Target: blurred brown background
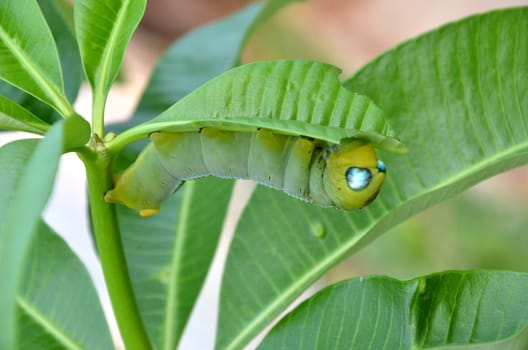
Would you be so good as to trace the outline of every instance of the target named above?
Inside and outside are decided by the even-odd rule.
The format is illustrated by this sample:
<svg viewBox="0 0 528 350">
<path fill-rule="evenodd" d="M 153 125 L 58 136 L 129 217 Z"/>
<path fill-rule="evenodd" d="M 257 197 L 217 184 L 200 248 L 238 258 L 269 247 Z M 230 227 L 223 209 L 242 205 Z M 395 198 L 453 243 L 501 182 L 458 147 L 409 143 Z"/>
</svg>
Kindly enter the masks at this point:
<svg viewBox="0 0 528 350">
<path fill-rule="evenodd" d="M 472 14 L 489 10 L 495 8 L 526 5 L 528 1 L 514 0 L 454 0 L 432 1 L 408 0 L 393 1 L 385 0 L 310 0 L 291 4 L 271 23 L 261 30 L 257 40 L 258 44 L 252 45 L 246 59 L 252 59 L 296 57 L 325 59 L 340 63 L 339 66 L 349 71 L 364 63 L 383 51 L 401 41 L 448 22 Z M 254 1 L 242 0 L 149 0 L 146 13 L 142 23 L 142 29 L 164 41 L 166 45 L 190 29 L 230 13 Z"/>
</svg>

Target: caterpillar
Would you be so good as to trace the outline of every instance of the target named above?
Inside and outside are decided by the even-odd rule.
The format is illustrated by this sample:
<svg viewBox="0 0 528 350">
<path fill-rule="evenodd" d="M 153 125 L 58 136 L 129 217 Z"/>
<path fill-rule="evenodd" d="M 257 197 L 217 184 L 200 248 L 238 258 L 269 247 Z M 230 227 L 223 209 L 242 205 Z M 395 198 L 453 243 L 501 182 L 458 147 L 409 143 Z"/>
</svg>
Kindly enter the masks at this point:
<svg viewBox="0 0 528 350">
<path fill-rule="evenodd" d="M 206 127 L 197 132 L 176 133 L 164 132 L 155 132 L 150 135 L 151 142 L 140 154 L 137 159 L 118 179 L 114 188 L 105 194 L 105 201 L 115 203 L 119 203 L 140 211 L 140 215 L 145 216 L 153 215 L 159 211 L 161 202 L 178 189 L 184 181 L 212 175 L 227 178 L 251 179 L 261 184 L 281 190 L 294 197 L 324 207 L 335 207 L 347 210 L 351 210 L 363 207 L 375 199 L 384 181 L 386 174 L 386 167 L 377 157 L 373 146 L 357 139 L 340 145 L 332 145 L 319 140 L 303 136 L 294 136 L 275 133 L 267 129 L 260 129 L 254 132 L 229 131 Z"/>
</svg>

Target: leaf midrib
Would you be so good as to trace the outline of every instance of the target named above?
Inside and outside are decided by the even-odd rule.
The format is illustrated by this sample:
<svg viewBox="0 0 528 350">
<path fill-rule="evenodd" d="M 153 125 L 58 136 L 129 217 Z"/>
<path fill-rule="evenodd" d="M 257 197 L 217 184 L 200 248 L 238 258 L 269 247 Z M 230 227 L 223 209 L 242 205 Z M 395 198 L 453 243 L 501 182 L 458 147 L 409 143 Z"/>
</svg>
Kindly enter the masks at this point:
<svg viewBox="0 0 528 350">
<path fill-rule="evenodd" d="M 38 310 L 34 307 L 23 297 L 17 295 L 17 303 L 20 308 L 22 308 L 31 319 L 46 329 L 53 338 L 62 344 L 68 349 L 82 350 L 83 347 L 70 337 L 59 327 L 50 320 Z"/>
<path fill-rule="evenodd" d="M 55 105 L 62 116 L 69 116 L 74 114 L 73 110 L 67 102 L 63 98 L 63 96 L 55 85 L 51 84 L 49 81 L 32 62 L 26 55 L 23 49 L 16 44 L 15 38 L 11 38 L 8 33 L 4 31 L 2 26 L 0 26 L 0 39 L 5 44 L 8 49 L 18 60 L 18 61 L 29 75 L 33 78 L 35 82 L 45 94 Z"/>
<path fill-rule="evenodd" d="M 101 56 L 100 67 L 100 77 L 97 84 L 96 89 L 98 97 L 104 99 L 105 94 L 106 84 L 111 65 L 110 62 L 112 61 L 115 44 L 124 22 L 125 16 L 130 5 L 131 1 L 128 0 L 123 3 L 123 5 L 118 9 L 115 24 L 110 32 L 110 35 L 107 41 Z"/>
<path fill-rule="evenodd" d="M 441 182 L 420 195 L 424 195 L 428 193 L 433 192 L 440 189 L 450 185 L 451 184 L 469 177 L 481 170 L 486 169 L 501 161 L 512 157 L 516 155 L 520 155 L 524 149 L 528 156 L 528 139 L 527 141 L 510 147 L 505 150 L 501 152 L 496 153 L 491 156 L 483 158 L 481 161 L 477 162 L 472 166 L 466 169 L 459 172 L 449 179 Z M 416 198 L 411 198 L 407 200 L 415 199 Z"/>
<path fill-rule="evenodd" d="M 111 83 L 114 77 L 110 77 L 109 74 L 111 66 L 111 62 L 113 57 L 115 44 L 123 26 L 127 12 L 132 0 L 123 1 L 123 4 L 117 12 L 115 23 L 110 32 L 110 36 L 105 44 L 101 57 L 98 71 L 99 78 L 93 77 L 94 81 L 98 83 L 94 86 L 93 103 L 93 118 L 94 130 L 101 138 L 104 134 L 104 115 L 105 103 L 109 87 L 107 89 L 107 80 Z"/>
<path fill-rule="evenodd" d="M 162 348 L 167 350 L 175 348 L 177 339 L 175 339 L 174 327 L 176 323 L 177 315 L 175 311 L 176 302 L 178 291 L 178 278 L 180 274 L 182 263 L 185 234 L 187 232 L 190 213 L 192 205 L 192 199 L 195 188 L 195 183 L 191 181 L 186 183 L 182 200 L 179 219 L 175 234 L 175 239 L 173 245 L 173 250 L 172 259 L 170 265 L 170 276 L 164 313 L 165 315 L 163 327 L 163 341 Z"/>
<path fill-rule="evenodd" d="M 117 40 L 117 33 L 119 33 L 123 25 L 124 20 L 126 11 L 130 4 L 130 0 L 123 2 L 123 6 L 120 7 L 117 13 L 115 24 L 112 28 L 110 34 L 109 39 L 106 44 L 101 57 L 101 75 L 102 79 L 99 79 L 98 91 L 104 90 L 105 86 L 106 79 L 104 79 L 107 75 L 111 65 L 110 64 L 113 50 L 111 49 L 114 47 Z"/>
</svg>

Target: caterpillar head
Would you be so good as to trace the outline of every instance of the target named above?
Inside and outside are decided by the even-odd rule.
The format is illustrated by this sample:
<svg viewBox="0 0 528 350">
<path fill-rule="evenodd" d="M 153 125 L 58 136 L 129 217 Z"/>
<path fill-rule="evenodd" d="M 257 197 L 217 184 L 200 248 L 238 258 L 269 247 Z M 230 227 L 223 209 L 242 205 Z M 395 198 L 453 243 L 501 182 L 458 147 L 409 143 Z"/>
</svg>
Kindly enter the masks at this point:
<svg viewBox="0 0 528 350">
<path fill-rule="evenodd" d="M 374 147 L 363 143 L 359 141 L 355 141 L 328 153 L 324 175 L 325 179 L 324 184 L 326 193 L 337 207 L 347 210 L 360 208 L 368 204 L 374 200 L 379 192 L 386 176 L 386 170 L 385 165 L 381 161 L 377 159 Z"/>
</svg>

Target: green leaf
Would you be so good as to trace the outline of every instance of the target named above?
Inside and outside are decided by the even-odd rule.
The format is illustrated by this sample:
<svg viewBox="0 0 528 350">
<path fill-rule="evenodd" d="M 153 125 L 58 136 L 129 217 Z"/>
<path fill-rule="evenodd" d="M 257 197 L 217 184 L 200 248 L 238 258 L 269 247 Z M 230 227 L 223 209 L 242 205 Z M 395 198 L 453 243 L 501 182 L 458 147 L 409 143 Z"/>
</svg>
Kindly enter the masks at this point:
<svg viewBox="0 0 528 350">
<path fill-rule="evenodd" d="M 65 92 L 71 104 L 75 101 L 82 81 L 82 68 L 75 36 L 58 8 L 57 1 L 51 0 L 39 0 L 39 4 L 49 26 L 56 43 L 63 72 L 64 78 Z M 61 118 L 60 115 L 52 108 L 39 100 L 7 83 L 0 80 L 0 95 L 7 97 L 30 111 L 41 119 L 50 124 Z"/>
<path fill-rule="evenodd" d="M 162 206 L 160 213 L 148 218 L 140 217 L 137 213 L 122 206 L 117 207 L 127 260 L 139 307 L 152 342 L 160 349 L 175 349 L 200 291 L 215 252 L 234 182 L 211 178 L 189 182 Z"/>
<path fill-rule="evenodd" d="M 0 78 L 21 89 L 51 106 L 63 116 L 69 116 L 74 114 L 73 109 L 65 95 L 59 58 L 52 34 L 38 5 L 35 0 L 24 1 L 12 0 L 5 0 L 0 3 L 0 54 Z"/>
<path fill-rule="evenodd" d="M 126 47 L 144 12 L 146 1 L 142 0 L 113 0 L 102 2 L 95 0 L 81 0 L 74 3 L 74 20 L 76 33 L 86 77 L 96 92 L 106 94 L 117 74 L 121 64 Z"/>
<path fill-rule="evenodd" d="M 25 131 L 42 135 L 49 127 L 47 123 L 37 117 L 29 111 L 10 100 L 0 95 L 0 129 Z"/>
<path fill-rule="evenodd" d="M 343 87 L 338 78 L 340 70 L 333 66 L 317 62 L 284 60 L 260 62 L 249 64 L 235 68 L 206 83 L 179 101 L 159 116 L 118 136 L 114 141 L 118 144 L 121 139 L 128 140 L 133 137 L 142 137 L 154 131 L 167 131 L 190 132 L 208 126 L 239 131 L 255 131 L 259 128 L 267 128 L 281 133 L 308 136 L 338 144 L 345 138 L 362 138 L 380 148 L 398 152 L 406 151 L 404 147 L 394 136 L 394 132 L 384 117 L 383 112 L 364 96 L 352 93 Z"/>
<path fill-rule="evenodd" d="M 20 287 L 17 294 L 18 322 L 18 349 L 113 349 L 113 344 L 99 300 L 93 284 L 84 266 L 64 241 L 47 226 L 41 222 L 37 233 L 32 241 Z"/>
<path fill-rule="evenodd" d="M 257 187 L 241 219 L 230 249 L 222 286 L 217 347 L 224 349 L 240 349 L 270 322 L 306 288 L 331 267 L 378 235 L 409 217 L 472 186 L 485 178 L 528 162 L 528 43 L 521 34 L 528 26 L 528 8 L 517 8 L 480 15 L 451 24 L 407 42 L 383 55 L 366 66 L 344 85 L 369 97 L 383 109 L 400 138 L 408 147 L 409 153 L 403 157 L 380 151 L 380 156 L 387 166 L 387 179 L 377 199 L 367 207 L 351 213 L 317 208 L 289 198 L 277 191 Z M 321 239 L 312 233 L 313 227 L 323 227 L 327 234 Z"/>
<path fill-rule="evenodd" d="M 528 293 L 528 274 L 524 273 L 485 271 L 456 271 L 436 274 L 407 281 L 400 281 L 385 277 L 362 277 L 342 282 L 324 289 L 303 303 L 279 322 L 264 340 L 258 349 L 419 349 L 482 344 L 496 342 L 515 336 L 528 326 Z"/>
<path fill-rule="evenodd" d="M 122 62 L 125 50 L 145 10 L 146 0 L 110 0 L 106 1 L 92 0 L 77 0 L 74 4 L 74 16 L 75 28 L 85 74 L 93 89 L 94 119 L 94 130 L 101 136 L 105 100 L 111 85 L 117 75 Z"/>
<path fill-rule="evenodd" d="M 49 130 L 45 138 L 39 141 L 35 140 L 23 140 L 10 143 L 0 149 L 0 242 L 0 255 L 2 259 L 0 266 L 0 279 L 3 285 L 0 295 L 0 330 L 0 349 L 14 349 L 16 342 L 16 328 L 15 324 L 16 316 L 15 300 L 17 287 L 21 278 L 23 262 L 34 234 L 38 227 L 41 213 L 45 206 L 52 189 L 53 184 L 63 146 L 63 123 L 59 123 Z"/>
<path fill-rule="evenodd" d="M 76 115 L 71 117 L 64 121 L 63 153 L 74 151 L 78 148 L 85 146 L 89 142 L 91 134 L 91 129 L 89 123 L 81 117 Z"/>
</svg>

